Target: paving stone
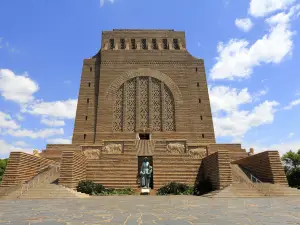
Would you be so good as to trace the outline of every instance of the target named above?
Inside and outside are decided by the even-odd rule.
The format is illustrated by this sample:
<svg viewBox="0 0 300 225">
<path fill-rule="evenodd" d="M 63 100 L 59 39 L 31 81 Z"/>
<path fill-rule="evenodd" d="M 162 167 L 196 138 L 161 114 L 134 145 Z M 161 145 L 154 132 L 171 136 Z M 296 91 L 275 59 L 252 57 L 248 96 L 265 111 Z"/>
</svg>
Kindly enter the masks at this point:
<svg viewBox="0 0 300 225">
<path fill-rule="evenodd" d="M 140 196 L 120 196 L 118 197 L 110 197 L 92 198 L 87 201 L 85 199 L 59 200 L 54 200 L 0 201 L 0 225 L 28 225 L 41 224 L 58 225 L 62 224 L 67 225 L 101 225 L 106 224 L 115 225 L 124 224 L 128 225 L 143 224 L 170 224 L 174 225 L 178 224 L 182 225 L 187 224 L 199 224 L 241 225 L 278 224 L 282 225 L 287 224 L 300 224 L 300 197 L 288 198 L 234 199 L 215 199 L 187 196 L 170 196 L 166 197 L 154 196 L 150 196 L 141 199 Z"/>
</svg>

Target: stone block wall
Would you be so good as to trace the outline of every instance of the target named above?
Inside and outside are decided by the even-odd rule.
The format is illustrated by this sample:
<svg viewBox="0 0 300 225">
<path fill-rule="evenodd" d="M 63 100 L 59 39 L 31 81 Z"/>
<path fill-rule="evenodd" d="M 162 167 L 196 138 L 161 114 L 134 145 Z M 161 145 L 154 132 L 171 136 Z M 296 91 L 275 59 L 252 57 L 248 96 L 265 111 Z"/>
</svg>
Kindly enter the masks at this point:
<svg viewBox="0 0 300 225">
<path fill-rule="evenodd" d="M 244 168 L 248 170 L 255 176 L 263 182 L 278 183 L 278 184 L 287 185 L 287 181 L 282 163 L 281 164 L 280 156 L 278 151 L 266 151 L 261 153 L 260 153 L 250 156 L 249 157 L 232 162 L 232 163 L 237 164 Z"/>
<path fill-rule="evenodd" d="M 7 167 L 4 174 L 1 186 L 13 186 L 26 181 L 37 175 L 37 174 L 45 169 L 50 165 L 57 164 L 55 161 L 49 160 L 44 158 L 40 158 L 33 155 L 21 152 L 11 152 L 9 158 Z"/>
<path fill-rule="evenodd" d="M 248 153 L 244 150 L 246 149 L 242 149 L 241 144 L 211 144 L 207 146 L 207 149 L 208 155 L 212 154 L 220 150 L 226 150 L 229 152 L 230 156 L 230 161 L 235 161 L 243 158 L 248 157 Z"/>
<path fill-rule="evenodd" d="M 87 162 L 86 155 L 85 157 L 82 153 L 71 151 L 63 151 L 62 153 L 62 157 L 60 173 L 59 184 L 63 185 L 69 188 L 75 189 L 79 181 L 87 179 L 86 178 L 86 174 Z"/>
<path fill-rule="evenodd" d="M 46 146 L 46 150 L 43 150 L 40 154 L 41 157 L 45 158 L 59 162 L 61 161 L 62 152 L 65 151 L 75 151 L 80 152 L 82 148 L 81 147 L 80 145 L 68 144 L 49 144 Z"/>
<path fill-rule="evenodd" d="M 229 152 L 225 150 L 219 150 L 219 151 L 212 154 L 202 159 L 202 167 L 204 170 L 204 176 L 207 180 L 208 177 L 212 183 L 214 189 L 216 190 L 221 189 L 231 184 L 232 182 L 232 175 L 229 158 L 230 160 L 230 157 Z"/>
</svg>

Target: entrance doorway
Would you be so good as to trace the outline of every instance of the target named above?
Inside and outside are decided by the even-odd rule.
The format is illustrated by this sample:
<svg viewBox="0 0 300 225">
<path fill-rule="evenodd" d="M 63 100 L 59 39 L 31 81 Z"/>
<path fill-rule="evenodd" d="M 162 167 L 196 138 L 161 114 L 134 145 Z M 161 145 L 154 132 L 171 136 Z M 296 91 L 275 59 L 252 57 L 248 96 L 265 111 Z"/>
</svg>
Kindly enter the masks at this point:
<svg viewBox="0 0 300 225">
<path fill-rule="evenodd" d="M 139 139 L 142 140 L 150 140 L 150 134 L 148 133 L 139 133 Z"/>
<path fill-rule="evenodd" d="M 147 157 L 149 161 L 150 165 L 152 168 L 152 175 L 150 180 L 150 184 L 149 186 L 152 190 L 154 186 L 153 183 L 153 179 L 154 171 L 153 164 L 153 160 L 152 156 L 138 156 L 138 172 L 139 184 L 141 184 L 140 181 L 140 174 L 141 168 L 143 161 L 144 158 Z"/>
</svg>

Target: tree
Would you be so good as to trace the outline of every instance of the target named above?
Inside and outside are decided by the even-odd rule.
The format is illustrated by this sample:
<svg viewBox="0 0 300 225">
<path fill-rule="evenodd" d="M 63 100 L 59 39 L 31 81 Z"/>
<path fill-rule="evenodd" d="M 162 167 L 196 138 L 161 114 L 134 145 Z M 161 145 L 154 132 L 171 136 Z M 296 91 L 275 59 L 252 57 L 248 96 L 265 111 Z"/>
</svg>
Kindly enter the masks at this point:
<svg viewBox="0 0 300 225">
<path fill-rule="evenodd" d="M 0 159 L 0 184 L 2 180 L 2 177 L 6 168 L 8 160 L 9 159 Z"/>
<path fill-rule="evenodd" d="M 282 161 L 283 161 L 285 166 L 285 170 L 288 182 L 291 187 L 300 187 L 300 149 L 296 152 L 290 151 L 286 153 L 282 156 Z"/>
</svg>

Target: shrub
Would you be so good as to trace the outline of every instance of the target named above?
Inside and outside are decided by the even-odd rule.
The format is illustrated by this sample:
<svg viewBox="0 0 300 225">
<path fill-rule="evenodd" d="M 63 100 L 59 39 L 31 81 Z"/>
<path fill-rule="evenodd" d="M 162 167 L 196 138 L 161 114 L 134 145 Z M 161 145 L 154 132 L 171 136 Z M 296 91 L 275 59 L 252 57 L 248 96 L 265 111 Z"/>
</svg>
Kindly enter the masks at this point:
<svg viewBox="0 0 300 225">
<path fill-rule="evenodd" d="M 109 188 L 106 188 L 101 184 L 94 183 L 93 181 L 87 180 L 83 180 L 78 183 L 77 190 L 79 192 L 85 193 L 91 195 L 99 195 L 103 196 L 112 195 L 131 195 L 135 192 L 130 188 L 118 189 Z"/>
<path fill-rule="evenodd" d="M 104 190 L 105 189 L 103 185 L 94 183 L 93 181 L 87 180 L 83 180 L 78 183 L 77 190 L 79 192 L 85 193 L 90 195 L 102 193 Z"/>
<path fill-rule="evenodd" d="M 196 183 L 194 190 L 194 195 L 198 195 L 197 196 L 205 194 L 210 192 L 213 191 L 212 183 L 211 183 L 210 179 L 205 179 L 203 180 L 202 180 Z"/>
<path fill-rule="evenodd" d="M 193 190 L 194 188 L 182 183 L 172 182 L 171 182 L 167 184 L 158 189 L 157 194 L 158 195 L 181 195 L 186 194 L 188 195 L 193 194 Z"/>
</svg>

